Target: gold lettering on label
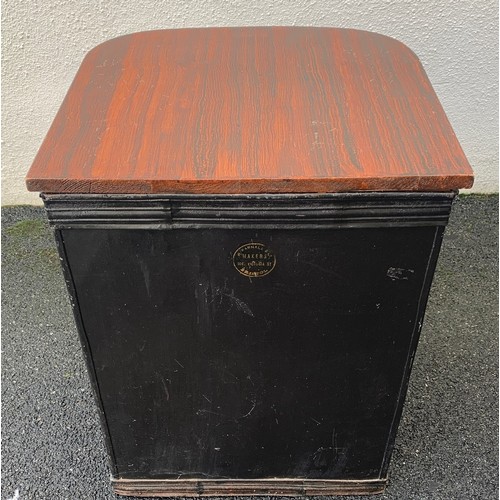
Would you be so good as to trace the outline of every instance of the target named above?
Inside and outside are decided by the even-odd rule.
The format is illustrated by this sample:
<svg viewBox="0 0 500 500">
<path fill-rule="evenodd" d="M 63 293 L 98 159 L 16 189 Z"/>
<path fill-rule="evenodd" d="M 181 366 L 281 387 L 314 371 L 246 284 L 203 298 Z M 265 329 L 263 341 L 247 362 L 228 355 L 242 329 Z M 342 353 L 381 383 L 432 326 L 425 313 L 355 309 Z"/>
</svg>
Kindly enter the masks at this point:
<svg viewBox="0 0 500 500">
<path fill-rule="evenodd" d="M 274 251 L 262 243 L 248 243 L 239 247 L 233 254 L 233 264 L 237 271 L 244 276 L 251 277 L 262 277 L 267 275 L 275 268 L 276 262 Z"/>
</svg>

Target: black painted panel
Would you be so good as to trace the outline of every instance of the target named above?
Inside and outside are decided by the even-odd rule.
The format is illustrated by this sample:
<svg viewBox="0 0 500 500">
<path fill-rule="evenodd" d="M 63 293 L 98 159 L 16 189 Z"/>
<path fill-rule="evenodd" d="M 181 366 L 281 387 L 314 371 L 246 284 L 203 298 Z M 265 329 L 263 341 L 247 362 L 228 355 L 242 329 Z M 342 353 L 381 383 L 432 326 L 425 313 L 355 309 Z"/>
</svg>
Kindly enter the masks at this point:
<svg viewBox="0 0 500 500">
<path fill-rule="evenodd" d="M 407 362 L 415 345 L 429 278 L 428 265 L 436 232 L 434 227 L 286 231 L 288 230 L 130 230 L 68 229 L 61 232 L 95 369 L 119 477 L 132 478 L 226 477 L 231 478 L 295 477 L 314 478 L 377 478 L 383 472 L 386 447 L 391 450 L 400 410 L 400 391 L 405 389 Z M 237 272 L 231 259 L 235 249 L 250 241 L 265 243 L 276 254 L 276 266 L 268 276 L 250 279 Z"/>
</svg>

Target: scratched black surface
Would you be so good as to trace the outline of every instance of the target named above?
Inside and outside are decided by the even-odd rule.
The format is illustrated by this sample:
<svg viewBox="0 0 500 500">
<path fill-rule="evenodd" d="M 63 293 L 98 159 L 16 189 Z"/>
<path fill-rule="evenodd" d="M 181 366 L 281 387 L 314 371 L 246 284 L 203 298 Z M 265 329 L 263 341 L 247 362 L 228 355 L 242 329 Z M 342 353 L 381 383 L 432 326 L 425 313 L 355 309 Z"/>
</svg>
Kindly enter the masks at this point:
<svg viewBox="0 0 500 500">
<path fill-rule="evenodd" d="M 94 364 L 119 478 L 242 478 L 291 477 L 345 479 L 379 478 L 395 414 L 415 324 L 420 295 L 435 234 L 433 227 L 323 230 L 185 230 L 159 231 L 70 229 L 61 231 Z M 276 253 L 276 268 L 265 277 L 248 279 L 233 267 L 232 253 L 246 242 L 262 242 Z"/>
<path fill-rule="evenodd" d="M 449 498 L 485 499 L 498 497 L 498 365 L 498 196 L 461 196 L 454 207 L 438 264 L 389 473 L 389 488 L 377 498 L 388 500 L 425 500 Z M 118 500 L 109 483 L 109 467 L 77 335 L 51 232 L 45 222 L 45 211 L 39 207 L 2 207 L 2 498 L 12 498 L 17 488 L 21 499 L 97 499 Z M 36 231 L 24 231 L 31 223 Z"/>
</svg>

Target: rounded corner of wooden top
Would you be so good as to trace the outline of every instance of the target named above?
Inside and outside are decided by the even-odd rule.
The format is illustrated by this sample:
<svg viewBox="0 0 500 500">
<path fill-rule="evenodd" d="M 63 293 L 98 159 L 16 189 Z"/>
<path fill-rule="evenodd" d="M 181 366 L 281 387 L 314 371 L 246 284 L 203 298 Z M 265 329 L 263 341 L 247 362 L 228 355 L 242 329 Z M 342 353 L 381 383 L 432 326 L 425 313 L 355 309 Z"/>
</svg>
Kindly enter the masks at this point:
<svg viewBox="0 0 500 500">
<path fill-rule="evenodd" d="M 368 40 L 374 40 L 383 41 L 387 47 L 392 47 L 401 53 L 405 53 L 411 56 L 416 59 L 420 62 L 418 55 L 405 43 L 398 39 L 392 36 L 377 32 L 365 30 L 346 28 L 346 31 L 356 33 L 361 36 L 366 38 Z"/>
<path fill-rule="evenodd" d="M 131 33 L 125 34 L 119 36 L 108 39 L 101 42 L 91 48 L 85 53 L 84 60 L 92 56 L 98 56 L 99 52 L 105 51 L 106 49 L 111 47 L 115 45 L 122 45 L 127 43 L 133 38 L 139 34 L 144 32 L 135 32 Z"/>
</svg>

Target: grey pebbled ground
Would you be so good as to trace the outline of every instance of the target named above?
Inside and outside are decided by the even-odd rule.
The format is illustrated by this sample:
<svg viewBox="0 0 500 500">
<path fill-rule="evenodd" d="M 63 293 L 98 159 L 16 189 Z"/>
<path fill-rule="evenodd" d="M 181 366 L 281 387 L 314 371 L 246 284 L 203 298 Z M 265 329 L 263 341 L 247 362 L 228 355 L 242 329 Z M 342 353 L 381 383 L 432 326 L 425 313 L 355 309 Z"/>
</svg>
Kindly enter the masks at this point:
<svg viewBox="0 0 500 500">
<path fill-rule="evenodd" d="M 446 235 L 429 302 L 421 340 L 414 366 L 408 395 L 390 469 L 390 486 L 380 499 L 497 499 L 498 492 L 498 196 L 466 196 L 456 202 Z M 17 489 L 19 500 L 36 499 L 121 499 L 111 492 L 105 450 L 53 239 L 41 208 L 29 207 L 2 208 L 3 223 L 2 248 L 2 477 L 1 500 L 13 498 Z"/>
</svg>

